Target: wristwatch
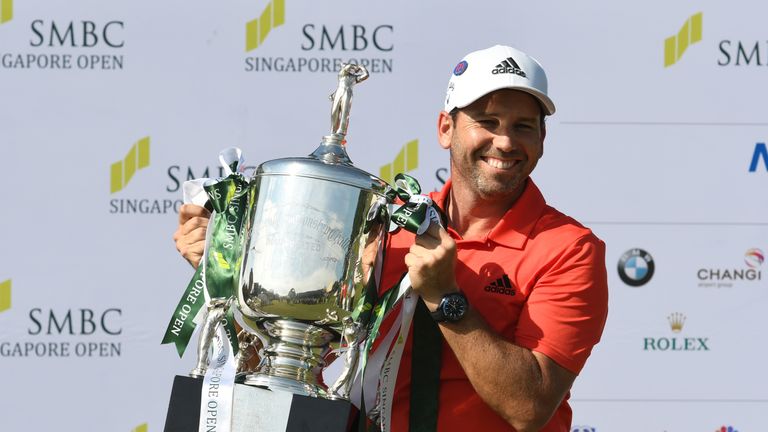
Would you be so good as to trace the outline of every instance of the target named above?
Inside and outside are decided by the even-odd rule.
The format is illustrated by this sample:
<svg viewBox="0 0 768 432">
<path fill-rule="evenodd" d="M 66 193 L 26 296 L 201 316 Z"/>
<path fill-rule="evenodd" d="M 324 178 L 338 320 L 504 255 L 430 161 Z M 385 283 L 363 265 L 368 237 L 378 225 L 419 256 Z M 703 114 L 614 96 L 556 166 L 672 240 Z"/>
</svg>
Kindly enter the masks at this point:
<svg viewBox="0 0 768 432">
<path fill-rule="evenodd" d="M 468 311 L 469 305 L 467 298 L 462 292 L 455 292 L 443 296 L 436 310 L 430 314 L 436 322 L 456 322 L 462 319 Z"/>
</svg>

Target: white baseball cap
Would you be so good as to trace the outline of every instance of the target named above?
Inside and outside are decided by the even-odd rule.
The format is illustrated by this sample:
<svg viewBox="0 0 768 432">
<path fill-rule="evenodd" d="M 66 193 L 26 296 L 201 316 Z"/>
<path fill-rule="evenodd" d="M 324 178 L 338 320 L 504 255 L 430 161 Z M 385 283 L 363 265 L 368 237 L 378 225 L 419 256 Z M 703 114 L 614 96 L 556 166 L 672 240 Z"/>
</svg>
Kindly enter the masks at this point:
<svg viewBox="0 0 768 432">
<path fill-rule="evenodd" d="M 455 108 L 464 108 L 480 98 L 494 91 L 502 89 L 513 89 L 526 92 L 537 98 L 542 105 L 546 114 L 551 115 L 555 112 L 555 106 L 553 102 L 547 95 L 547 80 L 545 72 L 541 65 L 533 58 L 523 52 L 508 46 L 497 45 L 489 48 L 469 53 L 457 64 L 449 81 L 445 102 L 445 111 L 449 112 Z"/>
</svg>

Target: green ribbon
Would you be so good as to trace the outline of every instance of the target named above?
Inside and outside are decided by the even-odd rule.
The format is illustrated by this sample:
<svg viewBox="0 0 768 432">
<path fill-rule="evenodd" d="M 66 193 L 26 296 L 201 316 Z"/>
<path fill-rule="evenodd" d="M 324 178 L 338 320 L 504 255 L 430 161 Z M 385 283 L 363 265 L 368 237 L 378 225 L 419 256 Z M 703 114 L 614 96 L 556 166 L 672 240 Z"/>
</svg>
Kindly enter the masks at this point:
<svg viewBox="0 0 768 432">
<path fill-rule="evenodd" d="M 391 202 L 398 198 L 406 203 L 392 213 L 391 221 L 394 225 L 420 235 L 426 231 L 432 221 L 440 223 L 439 216 L 431 199 L 425 195 L 421 195 L 421 188 L 417 180 L 409 175 L 400 173 L 395 176 L 395 186 L 386 192 L 387 198 Z M 361 371 L 364 376 L 368 357 L 374 342 L 379 335 L 379 330 L 384 318 L 399 299 L 396 294 L 405 273 L 396 284 L 389 288 L 379 297 L 376 285 L 367 287 L 365 296 L 361 298 L 351 317 L 357 322 L 368 323 L 368 337 L 366 338 L 361 358 Z"/>
<path fill-rule="evenodd" d="M 364 377 L 367 360 L 373 344 L 375 340 L 378 336 L 379 330 L 384 318 L 389 310 L 391 310 L 395 302 L 395 293 L 399 290 L 390 288 L 378 299 L 373 303 L 366 302 L 363 308 L 364 312 L 363 321 L 358 322 L 368 322 L 369 326 L 368 337 L 366 338 L 360 368 Z M 353 312 L 352 317 L 357 321 L 357 316 Z M 393 288 L 399 287 L 399 283 Z"/>
<path fill-rule="evenodd" d="M 241 252 L 242 240 L 241 232 L 247 203 L 248 183 L 241 174 L 236 173 L 218 182 L 204 186 L 214 210 L 211 235 L 208 240 L 208 247 L 205 262 L 206 285 L 210 298 L 229 298 L 234 297 L 242 258 Z"/>
<path fill-rule="evenodd" d="M 230 299 L 235 297 L 242 257 L 241 252 L 243 243 L 242 228 L 252 195 L 250 185 L 243 175 L 235 172 L 227 177 L 204 187 L 214 212 L 207 241 L 207 252 L 179 302 L 166 330 L 162 344 L 174 342 L 180 358 L 186 349 L 196 326 L 193 320 L 205 302 L 201 300 L 202 289 L 207 290 L 210 299 L 218 298 Z M 225 328 L 234 353 L 238 353 L 237 335 L 234 326 L 234 317 L 231 304 L 226 315 Z"/>
<path fill-rule="evenodd" d="M 182 356 L 197 325 L 193 321 L 205 301 L 203 290 L 205 290 L 205 282 L 204 265 L 199 265 L 193 277 L 178 304 L 168 325 L 161 344 L 165 344 L 173 342 L 180 357 Z"/>
<path fill-rule="evenodd" d="M 410 232 L 420 235 L 427 231 L 432 222 L 441 223 L 439 215 L 432 200 L 426 195 L 421 194 L 421 187 L 416 179 L 406 174 L 400 173 L 395 176 L 395 187 L 387 191 L 387 195 L 393 202 L 396 197 L 405 202 L 405 203 L 393 212 L 391 218 L 391 223 L 397 227 L 401 227 Z"/>
</svg>

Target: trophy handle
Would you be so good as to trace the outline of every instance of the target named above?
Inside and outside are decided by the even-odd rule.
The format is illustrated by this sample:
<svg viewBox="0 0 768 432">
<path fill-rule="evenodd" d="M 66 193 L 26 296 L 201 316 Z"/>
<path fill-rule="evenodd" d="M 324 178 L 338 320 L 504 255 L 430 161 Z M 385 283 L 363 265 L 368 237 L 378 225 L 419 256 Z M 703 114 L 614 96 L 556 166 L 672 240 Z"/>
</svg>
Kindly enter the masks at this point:
<svg viewBox="0 0 768 432">
<path fill-rule="evenodd" d="M 360 346 L 364 338 L 365 333 L 365 327 L 360 323 L 356 323 L 349 315 L 343 319 L 343 326 L 342 335 L 347 345 L 347 350 L 344 356 L 344 365 L 341 374 L 334 384 L 331 385 L 328 390 L 328 399 L 349 400 L 352 387 L 359 360 Z"/>
<path fill-rule="evenodd" d="M 217 328 L 222 322 L 231 303 L 231 299 L 225 298 L 213 298 L 208 302 L 205 320 L 200 333 L 197 354 L 197 362 L 195 368 L 188 374 L 194 378 L 199 378 L 204 377 L 208 367 L 210 358 L 210 350 Z"/>
</svg>

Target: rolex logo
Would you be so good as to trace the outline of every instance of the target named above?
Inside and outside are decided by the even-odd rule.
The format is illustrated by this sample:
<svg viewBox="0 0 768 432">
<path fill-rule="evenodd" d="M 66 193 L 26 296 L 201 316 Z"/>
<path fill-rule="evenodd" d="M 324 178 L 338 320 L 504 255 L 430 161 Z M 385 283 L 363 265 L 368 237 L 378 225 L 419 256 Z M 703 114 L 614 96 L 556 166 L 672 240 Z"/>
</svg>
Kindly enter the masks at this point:
<svg viewBox="0 0 768 432">
<path fill-rule="evenodd" d="M 671 329 L 675 333 L 680 333 L 684 325 L 686 318 L 682 313 L 676 312 L 669 315 L 667 319 L 668 319 Z"/>
<path fill-rule="evenodd" d="M 645 337 L 643 341 L 643 351 L 710 351 L 708 337 L 690 337 L 673 336 L 669 337 Z M 682 331 L 684 324 L 687 319 L 685 315 L 679 312 L 674 312 L 667 316 L 668 322 L 673 333 L 677 334 Z"/>
</svg>

